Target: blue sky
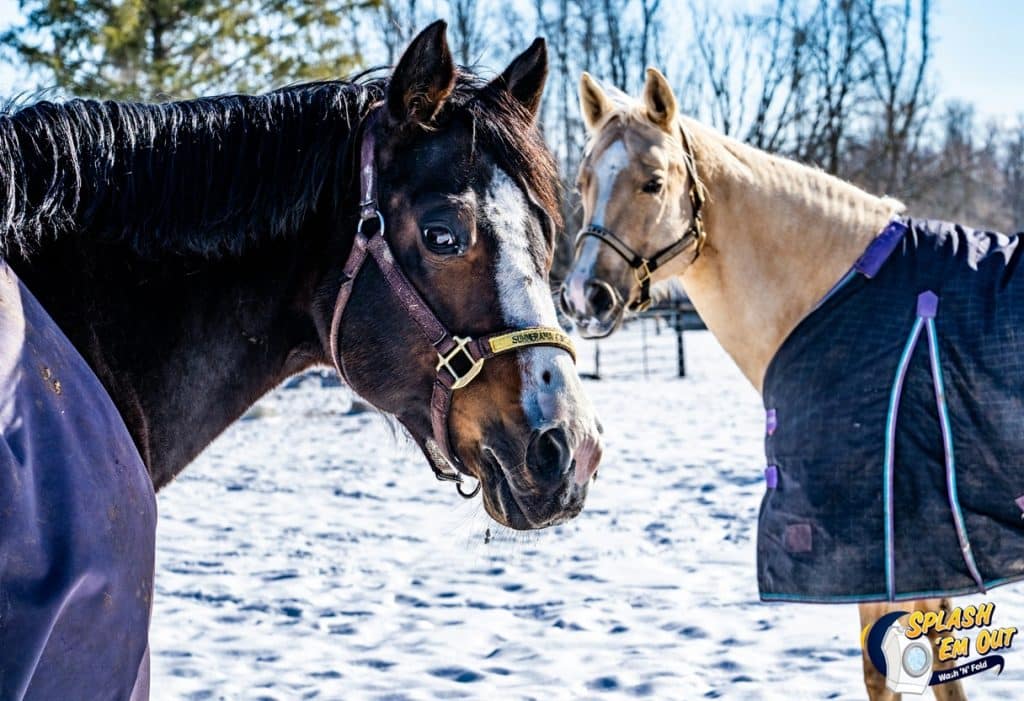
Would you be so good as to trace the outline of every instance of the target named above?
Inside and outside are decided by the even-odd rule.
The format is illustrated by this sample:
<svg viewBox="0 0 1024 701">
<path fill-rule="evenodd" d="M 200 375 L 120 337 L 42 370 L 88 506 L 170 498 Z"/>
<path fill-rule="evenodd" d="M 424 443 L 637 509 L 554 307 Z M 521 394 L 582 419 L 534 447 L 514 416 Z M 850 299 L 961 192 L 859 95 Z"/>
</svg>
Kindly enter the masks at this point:
<svg viewBox="0 0 1024 701">
<path fill-rule="evenodd" d="M 942 99 L 957 98 L 973 102 L 982 117 L 1011 118 L 1024 114 L 1024 4 L 1019 0 L 936 0 L 934 20 L 935 45 L 933 55 L 935 68 L 938 74 L 938 92 Z M 23 89 L 24 76 L 9 65 L 0 65 L 0 95 L 7 95 Z M 5 27 L 19 18 L 16 0 L 0 0 L 0 26 Z M 732 0 L 738 5 L 761 5 L 765 0 Z"/>
<path fill-rule="evenodd" d="M 937 44 L 933 54 L 939 77 L 938 92 L 945 98 L 961 98 L 974 103 L 982 114 L 993 116 L 1006 116 L 1024 115 L 1024 4 L 1017 0 L 939 0 L 936 7 L 935 30 Z"/>
</svg>

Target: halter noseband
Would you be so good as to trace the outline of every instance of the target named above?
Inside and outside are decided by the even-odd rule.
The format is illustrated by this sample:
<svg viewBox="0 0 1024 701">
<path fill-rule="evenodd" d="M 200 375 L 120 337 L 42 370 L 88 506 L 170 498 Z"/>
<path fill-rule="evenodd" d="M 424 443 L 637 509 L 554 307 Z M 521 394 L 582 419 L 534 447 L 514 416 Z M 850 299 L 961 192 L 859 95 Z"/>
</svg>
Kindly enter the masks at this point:
<svg viewBox="0 0 1024 701">
<path fill-rule="evenodd" d="M 343 269 L 342 281 L 334 307 L 329 340 L 332 359 L 340 375 L 351 386 L 340 352 L 341 323 L 356 280 L 368 256 L 375 261 L 391 291 L 434 348 L 438 355 L 430 404 L 432 432 L 439 456 L 428 445 L 431 466 L 438 480 L 455 482 L 460 495 L 470 499 L 480 490 L 480 484 L 470 493 L 462 491 L 462 473 L 470 475 L 450 445 L 449 417 L 454 391 L 467 386 L 482 370 L 486 360 L 497 355 L 536 345 L 555 347 L 567 351 L 575 362 L 575 351 L 570 338 L 559 329 L 540 326 L 506 330 L 473 339 L 454 335 L 436 316 L 397 263 L 391 247 L 385 237 L 386 223 L 377 203 L 374 126 L 379 113 L 375 112 L 365 119 L 360 147 L 360 217 L 351 251 Z M 442 469 L 439 458 L 444 458 L 456 471 Z"/>
<path fill-rule="evenodd" d="M 650 295 L 651 277 L 653 272 L 694 244 L 695 248 L 691 263 L 699 257 L 707 236 L 702 223 L 702 210 L 705 200 L 704 193 L 697 176 L 694 152 L 685 130 L 680 124 L 680 134 L 686 154 L 684 161 L 690 182 L 689 195 L 692 212 L 692 220 L 688 229 L 679 239 L 648 258 L 642 256 L 612 231 L 602 226 L 592 224 L 578 232 L 575 243 L 575 252 L 578 256 L 580 246 L 586 237 L 596 238 L 607 245 L 626 261 L 633 271 L 637 283 L 640 287 L 640 294 L 637 300 L 629 305 L 630 311 L 644 311 L 650 307 L 652 301 Z"/>
</svg>

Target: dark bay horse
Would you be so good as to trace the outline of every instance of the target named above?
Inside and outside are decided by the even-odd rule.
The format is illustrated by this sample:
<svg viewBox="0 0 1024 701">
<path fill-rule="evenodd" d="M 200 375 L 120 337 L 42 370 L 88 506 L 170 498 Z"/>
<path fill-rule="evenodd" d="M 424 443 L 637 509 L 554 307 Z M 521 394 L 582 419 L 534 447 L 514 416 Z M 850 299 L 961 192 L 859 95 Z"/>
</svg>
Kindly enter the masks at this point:
<svg viewBox="0 0 1024 701">
<path fill-rule="evenodd" d="M 234 95 L 155 105 L 75 100 L 64 104 L 39 103 L 0 118 L 0 236 L 6 276 L 0 304 L 31 308 L 29 289 L 105 388 L 139 455 L 139 470 L 159 490 L 266 391 L 311 365 L 334 363 L 355 392 L 403 425 L 441 479 L 476 479 L 489 515 L 513 529 L 535 529 L 563 522 L 580 512 L 600 456 L 599 426 L 574 370 L 571 345 L 558 328 L 547 281 L 558 222 L 554 164 L 535 123 L 547 70 L 545 44 L 539 39 L 490 83 L 454 66 L 440 21 L 415 38 L 389 78 L 323 82 L 289 87 L 261 96 Z M 123 591 L 103 572 L 78 573 L 89 558 L 53 556 L 28 573 L 10 547 L 14 526 L 0 507 L 0 698 L 124 698 L 147 694 L 146 636 L 152 587 L 152 551 L 134 591 Z M 116 517 L 130 519 L 119 535 L 152 538 L 156 513 L 93 496 L 97 513 L 75 521 L 58 510 L 25 522 L 46 524 L 48 542 L 68 543 L 72 532 L 107 528 Z M 1 454 L 0 487 L 9 497 L 31 462 L 41 474 L 62 475 L 58 454 L 75 453 L 71 444 Z M 142 612 L 143 627 L 127 636 L 113 627 L 119 616 L 74 621 L 75 612 L 113 611 L 126 606 Z M 69 401 L 73 387 L 47 367 L 30 374 L 64 402 L 68 417 L 90 418 Z M 2 410 L 8 444 L 27 437 Z"/>
</svg>

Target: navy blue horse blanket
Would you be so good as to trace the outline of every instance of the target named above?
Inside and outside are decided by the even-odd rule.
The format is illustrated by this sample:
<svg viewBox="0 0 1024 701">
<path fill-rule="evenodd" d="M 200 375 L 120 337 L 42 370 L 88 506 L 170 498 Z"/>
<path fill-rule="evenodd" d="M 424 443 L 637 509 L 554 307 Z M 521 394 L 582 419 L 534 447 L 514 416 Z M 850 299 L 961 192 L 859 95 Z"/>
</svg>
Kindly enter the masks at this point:
<svg viewBox="0 0 1024 701">
<path fill-rule="evenodd" d="M 1022 253 L 1019 238 L 940 222 L 897 219 L 877 237 L 854 267 L 785 340 L 767 370 L 763 389 L 767 420 L 767 488 L 759 517 L 758 572 L 761 595 L 764 600 L 835 602 L 915 599 L 979 591 L 1024 578 L 1024 276 L 1018 269 Z"/>
<path fill-rule="evenodd" d="M 156 512 L 153 485 L 119 413 L 92 370 L 4 261 L 0 260 L 0 493 L 0 699 L 147 699 L 149 686 L 148 630 L 152 600 Z"/>
</svg>

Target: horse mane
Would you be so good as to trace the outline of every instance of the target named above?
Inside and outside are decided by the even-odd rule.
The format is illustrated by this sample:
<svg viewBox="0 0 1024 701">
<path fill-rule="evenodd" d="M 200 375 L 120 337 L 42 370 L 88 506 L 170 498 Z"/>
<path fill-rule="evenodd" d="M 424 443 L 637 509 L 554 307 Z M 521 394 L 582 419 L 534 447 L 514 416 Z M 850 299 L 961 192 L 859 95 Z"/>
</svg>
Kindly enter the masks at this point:
<svg viewBox="0 0 1024 701">
<path fill-rule="evenodd" d="M 874 195 L 841 178 L 827 173 L 819 167 L 802 163 L 792 158 L 762 150 L 727 135 L 712 127 L 680 113 L 677 117 L 677 124 L 693 146 L 699 162 L 693 163 L 699 186 L 707 193 L 707 179 L 722 178 L 735 182 L 749 182 L 752 173 L 769 173 L 769 177 L 790 182 L 790 189 L 828 190 L 846 202 L 856 202 L 860 208 L 873 208 L 879 205 L 889 209 L 894 216 L 907 210 L 903 203 L 892 197 Z M 650 124 L 643 101 L 617 88 L 602 83 L 601 87 L 614 107 L 591 134 L 585 148 L 588 153 L 615 123 L 627 128 L 632 124 Z M 682 146 L 682 140 L 674 134 L 673 139 Z M 689 158 L 684 148 L 682 157 Z"/>
<path fill-rule="evenodd" d="M 337 207 L 350 194 L 345 178 L 351 178 L 350 141 L 367 110 L 386 95 L 387 79 L 364 76 L 355 79 L 298 84 L 257 96 L 236 94 L 157 104 L 75 99 L 62 103 L 44 101 L 0 114 L 0 255 L 30 255 L 48 241 L 61 236 L 84 234 L 127 243 L 140 254 L 187 253 L 210 257 L 240 253 L 248 243 L 266 237 L 293 237 L 317 207 Z M 482 90 L 482 81 L 463 71 L 445 112 L 469 111 L 477 143 L 483 142 L 510 173 L 523 179 L 550 211 L 557 212 L 554 164 L 538 133 L 516 102 L 498 91 Z"/>
</svg>

